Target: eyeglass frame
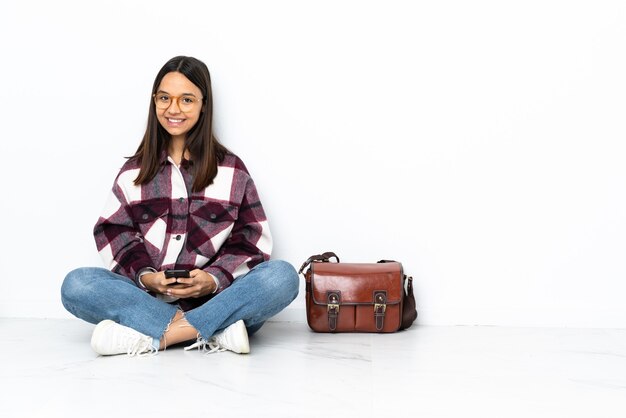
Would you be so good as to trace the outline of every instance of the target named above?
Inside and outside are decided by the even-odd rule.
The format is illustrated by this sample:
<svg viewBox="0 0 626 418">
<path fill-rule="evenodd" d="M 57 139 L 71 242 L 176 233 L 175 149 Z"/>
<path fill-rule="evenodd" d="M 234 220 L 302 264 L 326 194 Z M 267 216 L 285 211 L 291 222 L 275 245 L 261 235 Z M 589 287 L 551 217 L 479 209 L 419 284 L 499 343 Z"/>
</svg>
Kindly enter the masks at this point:
<svg viewBox="0 0 626 418">
<path fill-rule="evenodd" d="M 159 93 L 157 92 L 152 95 L 155 106 L 155 108 L 162 109 L 168 109 L 175 101 L 178 108 L 182 113 L 190 113 L 193 109 L 187 111 L 183 110 L 180 104 L 179 100 L 184 97 L 186 97 L 194 99 L 194 104 L 198 102 L 204 102 L 204 97 L 200 98 L 196 98 L 195 95 L 185 94 L 178 96 L 171 95 L 166 93 L 161 93 L 170 97 L 170 104 L 166 107 L 159 107 L 157 103 L 157 96 Z"/>
</svg>

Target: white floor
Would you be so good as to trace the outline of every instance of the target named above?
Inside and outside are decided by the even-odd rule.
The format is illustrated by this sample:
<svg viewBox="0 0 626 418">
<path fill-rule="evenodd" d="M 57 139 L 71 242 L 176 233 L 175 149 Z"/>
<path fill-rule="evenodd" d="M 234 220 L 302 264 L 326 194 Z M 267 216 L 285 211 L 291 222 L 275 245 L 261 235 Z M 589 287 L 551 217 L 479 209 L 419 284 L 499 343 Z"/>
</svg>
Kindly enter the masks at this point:
<svg viewBox="0 0 626 418">
<path fill-rule="evenodd" d="M 626 330 L 474 327 L 435 327 L 415 326 L 409 330 L 390 335 L 350 334 L 331 335 L 311 333 L 304 323 L 270 322 L 251 339 L 252 354 L 240 355 L 228 352 L 206 355 L 174 348 L 153 357 L 129 358 L 125 356 L 97 357 L 88 346 L 92 326 L 77 320 L 0 319 L 0 331 L 3 342 L 0 349 L 0 416 L 8 418 L 27 417 L 241 417 L 546 417 L 626 417 Z"/>
</svg>

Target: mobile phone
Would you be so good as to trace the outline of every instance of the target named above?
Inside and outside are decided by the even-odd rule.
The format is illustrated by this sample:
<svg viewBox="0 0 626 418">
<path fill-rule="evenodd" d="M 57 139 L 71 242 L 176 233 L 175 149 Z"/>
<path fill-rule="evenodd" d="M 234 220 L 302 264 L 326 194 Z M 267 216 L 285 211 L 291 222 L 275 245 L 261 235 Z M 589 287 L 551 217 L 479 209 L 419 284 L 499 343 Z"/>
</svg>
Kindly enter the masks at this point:
<svg viewBox="0 0 626 418">
<path fill-rule="evenodd" d="M 189 278 L 190 276 L 190 272 L 189 270 L 179 269 L 169 269 L 164 272 L 166 278 L 178 278 L 180 277 L 185 278 Z"/>
</svg>

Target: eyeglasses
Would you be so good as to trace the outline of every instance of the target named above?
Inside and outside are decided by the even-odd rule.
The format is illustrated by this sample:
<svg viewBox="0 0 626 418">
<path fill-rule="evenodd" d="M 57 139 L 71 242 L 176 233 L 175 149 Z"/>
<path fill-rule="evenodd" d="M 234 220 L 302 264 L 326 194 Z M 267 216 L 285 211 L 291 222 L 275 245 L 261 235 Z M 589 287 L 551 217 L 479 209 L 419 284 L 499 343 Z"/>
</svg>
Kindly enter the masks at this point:
<svg viewBox="0 0 626 418">
<path fill-rule="evenodd" d="M 152 95 L 153 96 L 156 107 L 160 109 L 166 109 L 170 107 L 174 100 L 177 104 L 177 105 L 182 112 L 189 112 L 193 110 L 197 103 L 202 102 L 203 99 L 194 97 L 196 96 L 187 95 L 177 96 L 173 96 L 163 93 L 157 93 Z"/>
</svg>

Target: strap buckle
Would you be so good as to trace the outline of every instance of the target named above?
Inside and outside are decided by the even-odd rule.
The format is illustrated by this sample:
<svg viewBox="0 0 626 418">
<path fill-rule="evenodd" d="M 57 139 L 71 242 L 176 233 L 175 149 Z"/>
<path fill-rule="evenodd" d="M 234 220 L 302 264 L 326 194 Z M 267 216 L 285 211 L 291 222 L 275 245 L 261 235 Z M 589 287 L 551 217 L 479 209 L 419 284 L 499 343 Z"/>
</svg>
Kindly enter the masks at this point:
<svg viewBox="0 0 626 418">
<path fill-rule="evenodd" d="M 328 304 L 327 307 L 327 311 L 335 314 L 339 312 L 340 306 L 339 304 Z"/>
</svg>

